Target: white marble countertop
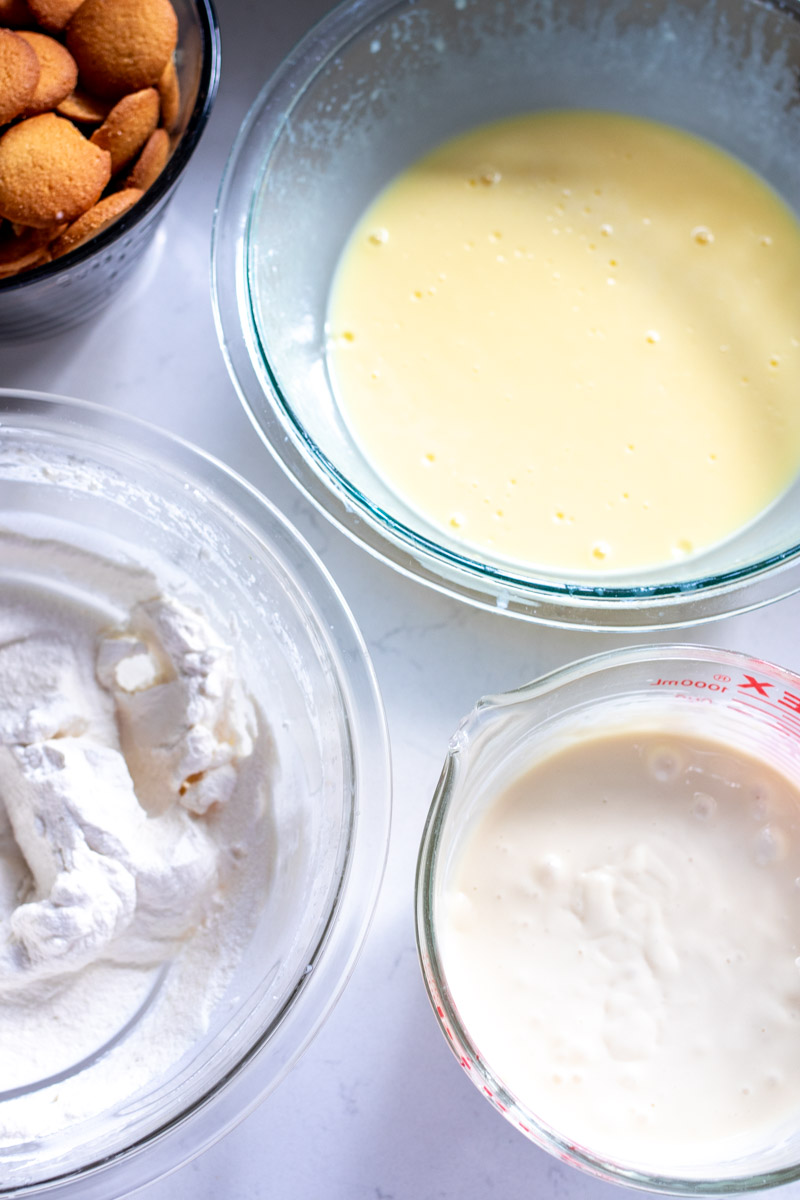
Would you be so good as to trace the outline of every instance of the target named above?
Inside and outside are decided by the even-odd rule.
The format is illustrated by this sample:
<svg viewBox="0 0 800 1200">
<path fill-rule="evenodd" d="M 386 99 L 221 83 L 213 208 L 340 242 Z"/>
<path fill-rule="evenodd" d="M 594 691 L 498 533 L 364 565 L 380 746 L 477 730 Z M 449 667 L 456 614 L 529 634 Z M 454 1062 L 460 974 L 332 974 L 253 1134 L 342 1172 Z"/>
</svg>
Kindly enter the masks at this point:
<svg viewBox="0 0 800 1200">
<path fill-rule="evenodd" d="M 483 1200 L 494 1196 L 509 1200 L 610 1200 L 625 1193 L 580 1174 L 532 1146 L 489 1106 L 464 1076 L 437 1027 L 423 987 L 414 941 L 413 880 L 420 834 L 450 734 L 480 694 L 519 686 L 552 666 L 635 639 L 563 632 L 476 611 L 407 581 L 367 555 L 327 523 L 285 478 L 250 428 L 228 376 L 214 329 L 209 286 L 209 241 L 217 186 L 235 133 L 262 84 L 300 35 L 330 6 L 327 0 L 217 0 L 222 38 L 222 83 L 214 114 L 153 246 L 134 280 L 97 320 L 75 331 L 27 345 L 0 347 L 0 383 L 93 400 L 166 426 L 219 456 L 256 485 L 284 511 L 317 550 L 340 585 L 366 638 L 384 697 L 394 754 L 394 821 L 385 881 L 370 935 L 348 987 L 333 1014 L 293 1072 L 262 1105 L 204 1155 L 139 1193 L 148 1200 Z M 800 615 L 800 596 L 761 611 L 662 637 L 746 650 L 800 671 L 800 643 L 791 633 Z M 782 1191 L 785 1200 L 800 1200 L 800 1183 Z"/>
</svg>

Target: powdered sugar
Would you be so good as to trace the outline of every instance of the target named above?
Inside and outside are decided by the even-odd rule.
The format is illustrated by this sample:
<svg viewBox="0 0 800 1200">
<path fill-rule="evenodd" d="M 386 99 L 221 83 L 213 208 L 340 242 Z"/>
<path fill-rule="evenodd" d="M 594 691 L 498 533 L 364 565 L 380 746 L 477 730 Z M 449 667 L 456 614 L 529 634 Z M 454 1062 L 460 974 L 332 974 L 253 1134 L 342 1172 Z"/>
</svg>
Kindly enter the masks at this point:
<svg viewBox="0 0 800 1200">
<path fill-rule="evenodd" d="M 52 552 L 52 544 L 18 535 L 0 536 L 4 558 L 19 559 L 27 579 L 3 588 L 0 602 L 0 1146 L 40 1137 L 106 1111 L 157 1076 L 201 1035 L 241 952 L 266 891 L 264 840 L 271 765 L 263 722 L 240 685 L 234 651 L 197 608 L 160 590 L 156 576 L 67 545 L 57 547 L 60 583 L 80 580 L 81 601 L 66 586 L 42 587 L 28 581 L 31 567 Z"/>
</svg>

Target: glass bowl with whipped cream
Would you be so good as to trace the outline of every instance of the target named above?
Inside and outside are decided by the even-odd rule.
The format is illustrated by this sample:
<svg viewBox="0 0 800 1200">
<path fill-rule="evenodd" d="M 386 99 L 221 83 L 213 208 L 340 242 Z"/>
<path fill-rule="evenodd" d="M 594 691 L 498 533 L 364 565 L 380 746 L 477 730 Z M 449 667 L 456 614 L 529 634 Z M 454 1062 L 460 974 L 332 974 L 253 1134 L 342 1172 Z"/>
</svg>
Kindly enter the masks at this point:
<svg viewBox="0 0 800 1200">
<path fill-rule="evenodd" d="M 800 527 L 798 520 L 800 333 L 794 280 L 800 267 L 800 137 L 794 115 L 800 36 L 797 5 L 755 0 L 553 3 L 549 0 L 355 0 L 340 5 L 306 36 L 267 84 L 242 128 L 223 181 L 214 236 L 215 299 L 219 334 L 244 405 L 270 452 L 318 507 L 368 550 L 413 578 L 484 608 L 559 625 L 624 629 L 670 627 L 759 606 L 800 587 Z"/>
<path fill-rule="evenodd" d="M 0 1059 L 0 1194 L 105 1197 L 129 1192 L 196 1154 L 247 1112 L 288 1071 L 328 1014 L 349 975 L 374 909 L 387 846 L 390 804 L 388 744 L 381 702 L 364 644 L 341 596 L 315 556 L 281 515 L 250 486 L 198 450 L 142 423 L 72 399 L 0 392 Z"/>
<path fill-rule="evenodd" d="M 719 1195 L 756 1190 L 800 1178 L 798 1023 L 800 1019 L 800 675 L 746 655 L 698 646 L 664 645 L 620 649 L 571 664 L 511 693 L 481 699 L 452 738 L 421 842 L 416 885 L 417 937 L 424 980 L 440 1027 L 465 1072 L 491 1104 L 527 1138 L 567 1163 L 610 1181 L 666 1194 Z"/>
</svg>

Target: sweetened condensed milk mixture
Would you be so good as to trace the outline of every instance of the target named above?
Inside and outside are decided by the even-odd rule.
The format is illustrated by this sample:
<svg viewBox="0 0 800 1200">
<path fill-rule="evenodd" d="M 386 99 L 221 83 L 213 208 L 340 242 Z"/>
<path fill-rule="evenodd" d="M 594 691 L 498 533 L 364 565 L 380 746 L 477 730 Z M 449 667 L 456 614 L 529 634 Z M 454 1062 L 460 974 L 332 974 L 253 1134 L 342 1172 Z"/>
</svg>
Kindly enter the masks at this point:
<svg viewBox="0 0 800 1200">
<path fill-rule="evenodd" d="M 647 120 L 602 112 L 556 111 L 525 115 L 476 129 L 436 149 L 397 178 L 363 215 L 343 253 L 329 306 L 330 370 L 345 419 L 368 460 L 391 489 L 437 531 L 490 558 L 579 574 L 656 567 L 694 555 L 732 536 L 764 512 L 790 485 L 800 466 L 800 228 L 789 208 L 751 170 L 721 150 L 684 132 Z"/>
<path fill-rule="evenodd" d="M 758 1148 L 773 1146 L 796 1127 L 800 1101 L 800 792 L 769 765 L 720 742 L 654 728 L 618 727 L 563 741 L 490 797 L 450 871 L 439 921 L 441 957 L 449 990 L 474 1047 L 498 1080 L 538 1118 L 594 1153 L 669 1173 L 678 1164 L 725 1162 Z"/>
</svg>

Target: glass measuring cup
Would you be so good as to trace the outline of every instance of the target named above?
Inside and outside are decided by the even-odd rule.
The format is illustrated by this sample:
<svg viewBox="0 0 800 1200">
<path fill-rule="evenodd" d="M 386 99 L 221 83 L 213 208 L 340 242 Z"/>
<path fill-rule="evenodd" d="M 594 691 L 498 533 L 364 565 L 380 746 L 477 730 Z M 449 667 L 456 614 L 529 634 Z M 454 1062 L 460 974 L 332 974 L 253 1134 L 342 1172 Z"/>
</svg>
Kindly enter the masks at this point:
<svg viewBox="0 0 800 1200">
<path fill-rule="evenodd" d="M 509 1091 L 491 1070 L 463 1020 L 449 986 L 441 935 L 446 892 L 462 849 L 492 800 L 534 763 L 578 738 L 629 728 L 680 733 L 723 744 L 780 772 L 800 791 L 800 675 L 743 654 L 695 646 L 668 645 L 629 648 L 595 656 L 552 673 L 515 692 L 483 698 L 467 716 L 452 739 L 423 834 L 416 881 L 418 947 L 427 991 L 443 1032 L 466 1073 L 494 1107 L 533 1142 L 568 1163 L 607 1180 L 657 1192 L 690 1195 L 732 1194 L 768 1187 L 800 1177 L 800 1133 L 790 1126 L 765 1144 L 721 1158 L 658 1167 L 613 1160 L 570 1140 L 569 1129 L 554 1129 Z"/>
</svg>

